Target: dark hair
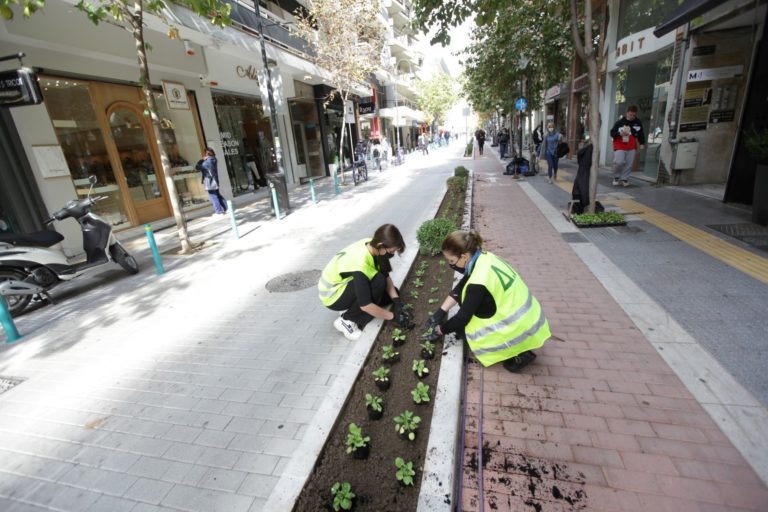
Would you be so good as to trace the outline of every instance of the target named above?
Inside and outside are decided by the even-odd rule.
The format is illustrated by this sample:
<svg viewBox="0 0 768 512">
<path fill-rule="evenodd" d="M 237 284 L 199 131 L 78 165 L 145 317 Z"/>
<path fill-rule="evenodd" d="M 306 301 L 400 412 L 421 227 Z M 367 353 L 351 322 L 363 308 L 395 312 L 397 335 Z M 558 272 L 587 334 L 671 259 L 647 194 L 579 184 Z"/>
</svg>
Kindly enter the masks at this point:
<svg viewBox="0 0 768 512">
<path fill-rule="evenodd" d="M 212 148 L 208 147 L 206 147 L 205 150 L 205 154 L 209 156 L 215 156 L 215 152 Z"/>
<path fill-rule="evenodd" d="M 405 249 L 405 244 L 402 235 L 396 226 L 392 224 L 385 224 L 377 228 L 371 240 L 370 245 L 376 248 L 382 247 L 388 249 L 397 249 L 397 253 L 403 253 Z"/>
<path fill-rule="evenodd" d="M 631 112 L 636 113 L 638 112 L 638 108 L 636 105 L 632 105 L 627 107 L 627 112 Z"/>
<path fill-rule="evenodd" d="M 465 253 L 473 254 L 478 250 L 482 249 L 483 239 L 476 230 L 472 229 L 468 231 L 455 231 L 448 235 L 443 241 L 441 250 L 456 256 L 459 256 Z"/>
</svg>

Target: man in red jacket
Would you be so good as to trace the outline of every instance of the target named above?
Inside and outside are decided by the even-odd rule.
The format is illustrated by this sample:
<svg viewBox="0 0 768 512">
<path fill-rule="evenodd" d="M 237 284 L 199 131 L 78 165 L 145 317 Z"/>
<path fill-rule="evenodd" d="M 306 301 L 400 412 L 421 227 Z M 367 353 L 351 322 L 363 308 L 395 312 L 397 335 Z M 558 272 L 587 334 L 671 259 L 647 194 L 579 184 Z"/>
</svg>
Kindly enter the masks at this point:
<svg viewBox="0 0 768 512">
<path fill-rule="evenodd" d="M 617 186 L 620 184 L 625 187 L 629 185 L 628 181 L 631 171 L 637 149 L 645 149 L 645 137 L 642 124 L 637 117 L 637 107 L 633 105 L 627 108 L 626 115 L 619 118 L 610 131 L 610 134 L 613 139 L 614 161 L 614 175 L 612 185 Z"/>
</svg>

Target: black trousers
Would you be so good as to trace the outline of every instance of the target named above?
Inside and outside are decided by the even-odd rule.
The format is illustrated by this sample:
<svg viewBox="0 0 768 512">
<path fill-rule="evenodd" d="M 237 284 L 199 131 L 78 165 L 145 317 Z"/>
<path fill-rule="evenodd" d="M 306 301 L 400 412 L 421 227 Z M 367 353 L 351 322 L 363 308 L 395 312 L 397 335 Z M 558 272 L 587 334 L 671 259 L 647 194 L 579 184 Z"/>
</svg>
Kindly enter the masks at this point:
<svg viewBox="0 0 768 512">
<path fill-rule="evenodd" d="M 355 294 L 354 285 L 350 282 L 336 302 L 328 307 L 334 311 L 345 311 L 342 317 L 346 320 L 355 322 L 361 330 L 375 317 L 361 310 L 360 305 Z M 370 280 L 372 302 L 378 306 L 385 307 L 392 304 L 392 300 L 386 292 L 387 280 L 383 274 L 378 273 Z"/>
</svg>

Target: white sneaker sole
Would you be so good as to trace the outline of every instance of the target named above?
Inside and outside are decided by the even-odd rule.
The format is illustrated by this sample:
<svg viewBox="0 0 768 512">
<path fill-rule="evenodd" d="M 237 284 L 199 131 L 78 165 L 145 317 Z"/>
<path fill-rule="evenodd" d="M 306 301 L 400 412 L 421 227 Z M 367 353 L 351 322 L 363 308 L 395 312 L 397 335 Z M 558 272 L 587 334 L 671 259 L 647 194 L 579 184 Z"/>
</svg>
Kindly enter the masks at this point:
<svg viewBox="0 0 768 512">
<path fill-rule="evenodd" d="M 346 339 L 350 341 L 357 341 L 360 337 L 362 335 L 362 331 L 358 329 L 351 332 L 344 324 L 342 317 L 338 317 L 333 324 L 336 329 L 343 334 Z"/>
</svg>

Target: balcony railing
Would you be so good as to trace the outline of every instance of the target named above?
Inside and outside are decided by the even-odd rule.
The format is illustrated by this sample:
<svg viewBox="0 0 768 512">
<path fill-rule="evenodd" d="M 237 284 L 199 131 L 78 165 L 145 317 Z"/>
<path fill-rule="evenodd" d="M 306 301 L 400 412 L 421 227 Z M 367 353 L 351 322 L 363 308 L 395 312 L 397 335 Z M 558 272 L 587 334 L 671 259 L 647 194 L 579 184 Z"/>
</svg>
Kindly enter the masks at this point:
<svg viewBox="0 0 768 512">
<path fill-rule="evenodd" d="M 302 39 L 291 34 L 290 30 L 283 25 L 287 22 L 278 18 L 262 8 L 261 13 L 264 37 L 272 43 L 301 54 L 310 55 L 314 55 L 312 48 Z M 256 14 L 252 3 L 235 0 L 222 0 L 226 3 L 232 6 L 231 17 L 234 26 L 250 32 L 258 34 L 258 27 Z"/>
</svg>

